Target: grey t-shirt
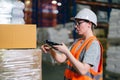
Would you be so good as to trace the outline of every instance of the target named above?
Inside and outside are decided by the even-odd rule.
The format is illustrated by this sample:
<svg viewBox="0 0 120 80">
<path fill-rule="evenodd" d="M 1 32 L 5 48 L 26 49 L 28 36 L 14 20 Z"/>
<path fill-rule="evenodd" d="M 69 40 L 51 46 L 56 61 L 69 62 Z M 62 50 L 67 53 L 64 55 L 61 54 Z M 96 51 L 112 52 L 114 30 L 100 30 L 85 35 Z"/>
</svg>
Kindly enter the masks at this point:
<svg viewBox="0 0 120 80">
<path fill-rule="evenodd" d="M 97 40 L 94 40 L 88 49 L 89 50 L 84 51 L 84 49 L 81 54 L 85 55 L 84 56 L 83 61 L 82 62 L 92 65 L 93 69 L 97 72 L 98 71 L 98 67 L 100 59 L 100 46 Z M 81 55 L 79 58 L 80 62 L 81 61 L 81 57 L 80 59 Z M 77 41 L 76 39 L 75 44 Z M 81 43 L 80 46 L 78 48 L 82 45 Z M 70 50 L 72 47 L 71 45 Z M 74 44 L 74 43 L 73 42 L 73 44 Z"/>
<path fill-rule="evenodd" d="M 96 71 L 98 71 L 98 67 L 100 59 L 100 46 L 98 42 L 99 41 L 94 40 L 88 49 L 89 50 L 83 51 L 81 51 L 85 53 L 83 53 L 84 55 L 83 62 L 86 63 L 87 63 L 93 66 L 93 69 Z"/>
</svg>

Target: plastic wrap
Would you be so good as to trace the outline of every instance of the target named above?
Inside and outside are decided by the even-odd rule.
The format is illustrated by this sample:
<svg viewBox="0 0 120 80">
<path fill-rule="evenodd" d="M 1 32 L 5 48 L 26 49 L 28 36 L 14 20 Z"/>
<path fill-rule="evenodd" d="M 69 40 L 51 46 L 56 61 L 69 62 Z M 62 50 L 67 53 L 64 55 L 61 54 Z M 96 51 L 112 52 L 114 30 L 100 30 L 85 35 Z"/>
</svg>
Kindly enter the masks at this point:
<svg viewBox="0 0 120 80">
<path fill-rule="evenodd" d="M 25 24 L 25 22 L 23 18 L 19 17 L 12 17 L 11 22 L 11 24 Z"/>
<path fill-rule="evenodd" d="M 27 50 L 0 50 L 0 80 L 42 80 L 41 73 L 42 73 L 41 64 L 41 51 L 38 49 L 29 49 Z"/>
<path fill-rule="evenodd" d="M 25 7 L 24 3 L 22 1 L 14 0 L 0 0 L 0 24 L 25 24 L 24 17 L 24 11 L 23 11 Z"/>
<path fill-rule="evenodd" d="M 12 4 L 6 1 L 2 1 L 4 0 L 0 1 L 0 14 L 11 14 L 11 13 L 13 6 Z"/>
<path fill-rule="evenodd" d="M 11 3 L 7 3 L 7 2 L 2 0 L 1 2 L 0 0 L 0 24 L 10 24 L 12 15 L 11 14 L 13 5 Z"/>
<path fill-rule="evenodd" d="M 10 24 L 11 23 L 11 19 L 5 18 L 1 18 L 0 16 L 0 24 Z"/>
<path fill-rule="evenodd" d="M 13 2 L 14 8 L 23 9 L 25 8 L 25 4 L 21 1 L 15 1 Z"/>
<path fill-rule="evenodd" d="M 13 4 L 12 14 L 11 12 L 12 15 L 11 24 L 25 24 L 24 17 L 24 12 L 23 11 L 25 7 L 24 3 L 20 1 L 14 1 Z"/>
<path fill-rule="evenodd" d="M 14 17 L 18 17 L 23 18 L 24 17 L 24 13 L 22 9 L 20 9 L 14 8 L 12 11 L 13 18 Z"/>
</svg>

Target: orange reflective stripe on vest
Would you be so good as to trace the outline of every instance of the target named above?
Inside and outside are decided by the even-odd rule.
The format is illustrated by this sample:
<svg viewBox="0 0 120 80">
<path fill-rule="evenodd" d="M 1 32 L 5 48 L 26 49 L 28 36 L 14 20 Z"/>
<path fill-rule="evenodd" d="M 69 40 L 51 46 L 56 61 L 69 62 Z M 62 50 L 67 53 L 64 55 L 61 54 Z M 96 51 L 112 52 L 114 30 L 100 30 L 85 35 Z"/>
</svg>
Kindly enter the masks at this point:
<svg viewBox="0 0 120 80">
<path fill-rule="evenodd" d="M 96 72 L 91 68 L 88 73 L 88 74 L 92 75 L 90 76 L 86 74 L 87 75 L 82 75 L 78 74 L 72 66 L 72 65 L 69 60 L 67 62 L 68 68 L 66 68 L 64 75 L 67 79 L 74 80 L 101 80 L 99 79 L 103 80 L 101 79 L 102 77 L 102 72 L 103 68 L 102 63 L 103 59 L 102 58 L 103 48 L 101 44 L 100 43 L 99 41 L 100 46 L 101 50 L 101 54 L 100 61 L 98 68 L 98 72 Z M 96 39 L 97 40 L 95 36 L 93 36 L 91 37 L 84 42 L 80 47 L 78 50 L 76 50 L 80 44 L 82 40 L 81 39 L 73 45 L 72 49 L 71 50 L 72 55 L 77 59 L 79 60 L 79 58 L 80 54 L 85 47 L 86 51 L 90 46 L 92 43 L 92 41 Z"/>
</svg>

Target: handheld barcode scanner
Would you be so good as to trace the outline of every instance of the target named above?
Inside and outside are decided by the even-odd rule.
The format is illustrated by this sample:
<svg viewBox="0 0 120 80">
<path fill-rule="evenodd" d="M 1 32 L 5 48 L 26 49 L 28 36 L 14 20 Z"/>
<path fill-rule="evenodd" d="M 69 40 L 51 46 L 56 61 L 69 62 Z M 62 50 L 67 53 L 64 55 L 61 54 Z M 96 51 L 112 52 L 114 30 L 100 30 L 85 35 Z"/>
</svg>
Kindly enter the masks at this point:
<svg viewBox="0 0 120 80">
<path fill-rule="evenodd" d="M 46 40 L 45 43 L 46 43 L 50 46 L 52 47 L 56 45 L 62 45 L 62 44 L 50 41 L 51 40 Z"/>
</svg>

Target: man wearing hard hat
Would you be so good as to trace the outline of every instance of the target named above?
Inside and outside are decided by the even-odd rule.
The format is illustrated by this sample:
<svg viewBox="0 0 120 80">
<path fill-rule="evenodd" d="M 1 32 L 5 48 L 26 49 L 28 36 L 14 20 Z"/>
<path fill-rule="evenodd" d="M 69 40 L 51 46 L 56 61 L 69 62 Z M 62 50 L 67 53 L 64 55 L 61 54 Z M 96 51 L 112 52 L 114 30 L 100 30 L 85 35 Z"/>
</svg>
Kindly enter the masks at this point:
<svg viewBox="0 0 120 80">
<path fill-rule="evenodd" d="M 55 48 L 51 48 L 47 45 L 46 44 L 41 46 L 41 48 L 46 54 L 49 51 L 53 57 L 57 62 L 62 63 L 66 61 L 67 59 L 67 67 L 64 74 L 65 78 L 63 79 L 68 80 L 102 80 L 103 65 L 102 64 L 103 47 L 102 46 L 98 40 L 93 33 L 93 28 L 96 27 L 97 27 L 97 18 L 94 12 L 89 9 L 85 8 L 78 12 L 76 16 L 74 17 L 75 23 L 75 28 L 77 33 L 83 37 L 78 39 L 73 43 L 73 44 L 69 50 L 66 45 L 63 42 L 62 45 L 59 45 L 51 46 Z M 63 54 L 59 54 L 54 50 L 57 50 L 61 52 Z"/>
</svg>

